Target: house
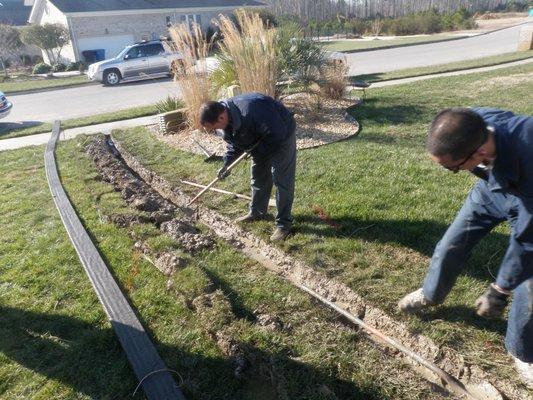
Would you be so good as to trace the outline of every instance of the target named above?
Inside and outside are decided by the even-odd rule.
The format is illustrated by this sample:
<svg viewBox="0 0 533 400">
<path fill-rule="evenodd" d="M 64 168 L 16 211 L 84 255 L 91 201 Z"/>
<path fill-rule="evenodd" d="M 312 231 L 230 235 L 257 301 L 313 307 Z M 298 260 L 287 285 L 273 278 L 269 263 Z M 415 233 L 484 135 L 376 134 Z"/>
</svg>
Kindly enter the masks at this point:
<svg viewBox="0 0 533 400">
<path fill-rule="evenodd" d="M 25 0 L 25 5 L 32 5 L 29 21 L 32 24 L 59 23 L 64 25 L 70 30 L 71 42 L 61 51 L 62 61 L 83 61 L 83 51 L 101 49 L 105 50 L 105 58 L 111 58 L 117 54 L 127 45 L 143 40 L 155 39 L 168 34 L 168 28 L 173 24 L 184 22 L 201 24 L 203 29 L 207 29 L 211 24 L 211 20 L 221 14 L 229 14 L 239 8 L 264 8 L 268 5 L 258 0 L 70 0 Z"/>
<path fill-rule="evenodd" d="M 31 11 L 31 7 L 29 7 L 24 4 L 24 0 L 0 0 L 0 24 L 4 24 L 18 26 L 26 25 Z"/>
<path fill-rule="evenodd" d="M 23 0 L 0 0 L 0 24 L 11 25 L 19 29 L 23 26 L 26 25 L 31 11 L 31 7 L 27 6 Z M 23 64 L 24 60 L 32 60 L 36 63 L 41 55 L 41 50 L 35 46 L 25 45 L 13 54 L 7 57 L 7 61 L 12 65 L 18 65 Z"/>
</svg>

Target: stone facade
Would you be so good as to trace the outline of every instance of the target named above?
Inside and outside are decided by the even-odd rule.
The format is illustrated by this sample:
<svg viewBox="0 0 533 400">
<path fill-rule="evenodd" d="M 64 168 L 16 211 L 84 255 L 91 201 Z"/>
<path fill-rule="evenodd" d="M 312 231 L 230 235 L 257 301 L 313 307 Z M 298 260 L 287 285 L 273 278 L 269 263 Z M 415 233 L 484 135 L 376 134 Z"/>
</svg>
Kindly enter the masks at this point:
<svg viewBox="0 0 533 400">
<path fill-rule="evenodd" d="M 221 14 L 229 14 L 236 10 L 232 7 L 212 8 L 188 8 L 176 9 L 125 10 L 63 13 L 49 0 L 36 0 L 30 19 L 32 23 L 60 23 L 66 26 L 70 31 L 71 42 L 64 48 L 61 54 L 62 62 L 85 60 L 82 55 L 82 51 L 104 49 L 106 58 L 114 56 L 127 45 L 144 40 L 157 39 L 161 36 L 169 36 L 168 27 L 174 24 L 195 22 L 200 24 L 205 32 L 212 24 L 212 20 L 216 18 Z"/>
<path fill-rule="evenodd" d="M 71 18 L 71 30 L 73 35 L 77 38 L 96 37 L 108 35 L 116 35 L 133 34 L 135 41 L 155 39 L 162 35 L 168 35 L 168 28 L 167 24 L 179 23 L 183 20 L 200 20 L 203 29 L 207 29 L 210 24 L 212 19 L 218 16 L 218 12 L 199 12 L 187 14 L 183 13 L 167 12 L 159 13 L 119 15 L 105 16 L 77 17 Z"/>
</svg>

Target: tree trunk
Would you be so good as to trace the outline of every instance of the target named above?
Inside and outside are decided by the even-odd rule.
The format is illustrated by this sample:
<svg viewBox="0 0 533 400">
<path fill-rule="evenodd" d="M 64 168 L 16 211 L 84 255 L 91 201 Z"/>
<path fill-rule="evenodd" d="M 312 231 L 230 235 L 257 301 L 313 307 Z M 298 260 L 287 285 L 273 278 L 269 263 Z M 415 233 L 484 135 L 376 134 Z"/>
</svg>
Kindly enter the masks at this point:
<svg viewBox="0 0 533 400">
<path fill-rule="evenodd" d="M 0 63 L 4 72 L 5 77 L 8 78 L 8 73 L 7 69 L 5 65 L 4 58 L 2 57 L 0 57 Z"/>
</svg>

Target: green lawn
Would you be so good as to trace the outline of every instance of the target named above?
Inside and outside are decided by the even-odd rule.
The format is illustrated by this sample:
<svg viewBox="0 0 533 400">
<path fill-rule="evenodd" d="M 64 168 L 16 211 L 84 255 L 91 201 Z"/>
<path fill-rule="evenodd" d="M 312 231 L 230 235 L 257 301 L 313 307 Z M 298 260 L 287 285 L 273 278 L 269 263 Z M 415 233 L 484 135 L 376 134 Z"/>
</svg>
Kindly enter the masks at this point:
<svg viewBox="0 0 533 400">
<path fill-rule="evenodd" d="M 59 77 L 45 78 L 30 76 L 24 76 L 17 79 L 0 80 L 0 90 L 6 94 L 11 94 L 23 91 L 43 89 L 66 86 L 78 85 L 89 82 L 86 75 L 76 75 L 78 76 L 66 77 Z"/>
<path fill-rule="evenodd" d="M 65 129 L 98 124 L 135 118 L 157 114 L 158 112 L 155 105 L 139 107 L 108 113 L 100 114 L 87 117 L 78 118 L 62 121 L 62 128 Z M 52 131 L 52 123 L 41 123 L 32 127 L 1 131 L 0 132 L 0 140 L 43 133 Z"/>
<path fill-rule="evenodd" d="M 467 361 L 495 371 L 497 375 L 513 377 L 514 373 L 502 344 L 506 322 L 488 322 L 474 316 L 473 303 L 491 281 L 506 247 L 508 229 L 503 225 L 479 245 L 445 304 L 419 318 L 398 314 L 395 303 L 405 294 L 421 286 L 434 247 L 455 215 L 475 179 L 467 173 L 455 175 L 433 164 L 425 154 L 424 143 L 427 126 L 437 111 L 444 107 L 477 105 L 510 108 L 518 113 L 533 114 L 533 105 L 531 101 L 533 64 L 477 74 L 428 80 L 417 83 L 373 90 L 363 104 L 350 111 L 364 127 L 357 139 L 299 152 L 297 176 L 297 193 L 294 210 L 296 220 L 295 233 L 283 246 L 288 252 L 306 261 L 315 268 L 346 283 L 370 302 L 405 322 L 413 330 L 429 336 L 439 344 L 454 348 L 466 357 Z M 177 185 L 180 178 L 194 179 L 199 182 L 210 182 L 219 165 L 202 163 L 202 159 L 168 148 L 140 128 L 118 135 L 119 140 L 145 164 Z M 201 200 L 233 218 L 246 212 L 246 204 L 212 194 Z M 242 166 L 219 187 L 244 193 L 248 193 L 249 175 L 248 166 Z M 251 229 L 263 238 L 267 237 L 272 228 L 266 221 L 252 225 Z M 318 207 L 339 227 L 334 228 L 315 214 Z"/>
<path fill-rule="evenodd" d="M 496 56 L 487 57 L 465 61 L 451 63 L 419 68 L 413 68 L 395 71 L 381 73 L 360 75 L 349 77 L 350 80 L 363 80 L 369 82 L 375 82 L 412 77 L 456 71 L 474 68 L 486 67 L 500 64 L 532 58 L 533 56 L 533 50 L 529 51 L 508 53 Z"/>
<path fill-rule="evenodd" d="M 70 198 L 94 241 L 155 343 L 167 366 L 181 373 L 186 397 L 193 400 L 236 399 L 362 399 L 389 400 L 444 399 L 413 374 L 409 368 L 391 359 L 356 331 L 342 325 L 335 314 L 319 307 L 307 296 L 221 242 L 213 249 L 188 258 L 188 265 L 171 276 L 174 289 L 170 289 L 166 278 L 144 259 L 134 245 L 136 240 L 144 240 L 154 251 L 179 250 L 177 244 L 150 225 L 142 224 L 129 231 L 106 222 L 106 215 L 132 212 L 112 187 L 100 180 L 83 148 L 91 138 L 81 137 L 59 145 L 58 154 L 60 175 Z M 0 258 L 0 399 L 64 400 L 117 399 L 131 398 L 136 382 L 99 302 L 67 237 L 48 189 L 43 168 L 43 146 L 0 153 Z M 217 344 L 213 332 L 214 328 L 247 347 L 251 363 L 240 380 L 233 375 L 234 365 Z M 199 295 L 218 289 L 221 299 L 216 309 L 225 314 L 194 313 L 191 309 L 192 300 Z M 254 313 L 276 315 L 282 323 L 283 330 L 271 331 L 256 325 Z"/>
<path fill-rule="evenodd" d="M 397 314 L 394 304 L 402 295 L 420 286 L 433 248 L 456 212 L 475 179 L 467 174 L 454 175 L 431 163 L 424 151 L 424 135 L 430 119 L 441 107 L 473 104 L 506 108 L 531 115 L 532 66 L 521 67 L 374 90 L 364 104 L 351 110 L 364 128 L 356 139 L 300 152 L 298 162 L 295 234 L 283 245 L 287 252 L 308 262 L 311 266 L 348 284 L 367 300 L 405 322 L 413 330 L 429 336 L 438 343 L 456 349 L 470 361 L 501 376 L 516 377 L 501 345 L 505 322 L 486 322 L 473 315 L 473 302 L 490 281 L 506 248 L 507 227 L 500 227 L 479 246 L 446 303 L 419 318 Z M 79 215 L 148 330 L 167 365 L 183 375 L 185 395 L 190 399 L 441 399 L 440 394 L 429 390 L 405 367 L 397 363 L 356 332 L 342 326 L 335 315 L 318 307 L 306 296 L 219 241 L 214 249 L 189 258 L 189 265 L 171 277 L 174 289 L 166 289 L 168 281 L 135 250 L 134 243 L 141 238 L 155 250 L 176 249 L 177 244 L 148 224 L 134 227 L 135 241 L 129 231 L 107 223 L 106 215 L 131 212 L 112 187 L 102 182 L 82 150 L 90 137 L 61 143 L 57 153 L 60 175 Z M 0 326 L 0 399 L 125 399 L 131 397 L 136 381 L 62 226 L 49 193 L 43 168 L 43 146 L 0 153 Z M 117 134 L 118 139 L 146 165 L 175 183 L 185 177 L 208 183 L 219 165 L 203 162 L 201 157 L 168 148 L 141 128 Z M 189 304 L 199 293 L 219 288 L 230 305 L 223 331 L 246 345 L 254 355 L 254 363 L 243 379 L 234 378 L 231 363 L 209 333 L 212 318 L 192 312 Z M 232 217 L 246 212 L 246 204 L 209 193 L 202 201 Z M 247 193 L 249 172 L 244 164 L 219 186 Z M 256 325 L 254 313 L 258 311 L 279 316 L 285 328 L 280 331 L 267 331 Z M 265 239 L 273 227 L 263 221 L 249 228 Z M 333 227 L 314 214 L 318 206 L 338 225 Z"/>
<path fill-rule="evenodd" d="M 443 33 L 439 34 L 429 35 L 383 40 L 385 39 L 365 40 L 352 39 L 350 40 L 337 40 L 322 42 L 326 50 L 333 51 L 337 51 L 350 53 L 369 50 L 389 48 L 437 42 L 440 41 L 454 40 L 463 38 L 465 36 L 458 36 L 447 33 Z"/>
</svg>

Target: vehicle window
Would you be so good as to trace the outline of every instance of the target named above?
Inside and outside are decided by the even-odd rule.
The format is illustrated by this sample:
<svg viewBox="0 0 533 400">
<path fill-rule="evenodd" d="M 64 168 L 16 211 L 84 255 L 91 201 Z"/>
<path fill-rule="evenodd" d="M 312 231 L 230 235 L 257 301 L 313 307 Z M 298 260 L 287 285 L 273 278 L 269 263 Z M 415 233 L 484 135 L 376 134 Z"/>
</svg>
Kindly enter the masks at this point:
<svg viewBox="0 0 533 400">
<path fill-rule="evenodd" d="M 144 49 L 145 46 L 135 46 L 137 47 L 132 47 L 128 53 L 128 58 L 135 58 L 146 57 L 146 53 Z"/>
<path fill-rule="evenodd" d="M 160 43 L 154 43 L 156 44 L 151 44 L 144 46 L 147 49 L 145 50 L 146 56 L 154 56 L 166 53 L 163 47 Z"/>
</svg>

